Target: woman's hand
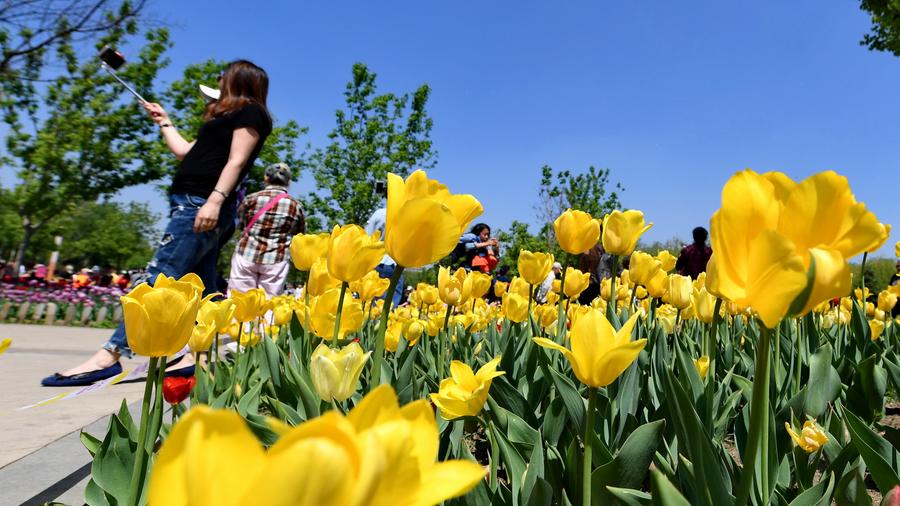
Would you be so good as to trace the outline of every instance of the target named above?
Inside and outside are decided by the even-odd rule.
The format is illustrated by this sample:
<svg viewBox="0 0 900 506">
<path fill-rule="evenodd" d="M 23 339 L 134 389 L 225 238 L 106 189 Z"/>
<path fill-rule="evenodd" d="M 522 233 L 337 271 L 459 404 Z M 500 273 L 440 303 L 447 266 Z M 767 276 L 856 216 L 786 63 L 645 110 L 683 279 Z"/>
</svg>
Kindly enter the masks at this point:
<svg viewBox="0 0 900 506">
<path fill-rule="evenodd" d="M 198 210 L 193 227 L 193 231 L 196 233 L 206 232 L 215 228 L 217 224 L 220 212 L 221 204 L 216 202 L 208 201 Z"/>
<path fill-rule="evenodd" d="M 142 104 L 145 110 L 153 121 L 158 125 L 161 125 L 167 123 L 171 123 L 167 113 L 159 103 L 153 103 L 146 102 Z"/>
</svg>

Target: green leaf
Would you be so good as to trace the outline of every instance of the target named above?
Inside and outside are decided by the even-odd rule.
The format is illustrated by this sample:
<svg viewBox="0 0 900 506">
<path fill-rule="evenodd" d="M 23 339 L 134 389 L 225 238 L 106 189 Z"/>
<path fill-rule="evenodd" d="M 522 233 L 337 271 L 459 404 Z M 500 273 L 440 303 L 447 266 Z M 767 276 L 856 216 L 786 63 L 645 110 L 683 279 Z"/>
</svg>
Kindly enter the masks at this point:
<svg viewBox="0 0 900 506">
<path fill-rule="evenodd" d="M 262 381 L 258 381 L 253 387 L 243 393 L 239 401 L 236 409 L 239 414 L 246 417 L 248 413 L 258 413 L 259 398 L 262 387 L 265 383 Z"/>
<path fill-rule="evenodd" d="M 86 504 L 90 506 L 111 506 L 117 503 L 115 499 L 108 494 L 92 479 L 90 479 L 85 489 L 85 494 L 84 496 Z"/>
<path fill-rule="evenodd" d="M 649 493 L 638 490 L 613 487 L 608 487 L 607 490 L 613 497 L 626 506 L 649 506 L 652 502 L 652 497 Z"/>
<path fill-rule="evenodd" d="M 665 423 L 662 419 L 642 425 L 633 431 L 626 440 L 612 461 L 594 470 L 591 477 L 593 491 L 593 495 L 605 501 L 611 500 L 606 487 L 611 486 L 635 489 L 639 488 L 644 482 L 660 440 Z"/>
<path fill-rule="evenodd" d="M 116 416 L 111 416 L 108 430 L 92 464 L 91 473 L 92 478 L 100 488 L 113 497 L 117 503 L 123 504 L 128 501 L 130 483 L 138 445 L 131 440 L 128 430 Z"/>
<path fill-rule="evenodd" d="M 825 479 L 821 479 L 818 484 L 806 490 L 797 496 L 788 506 L 828 506 L 831 502 L 831 497 L 835 482 L 833 473 Z"/>
<path fill-rule="evenodd" d="M 83 445 L 93 457 L 96 455 L 100 448 L 102 441 L 87 433 L 82 430 L 79 435 L 81 441 Z"/>
<path fill-rule="evenodd" d="M 869 472 L 882 493 L 886 493 L 894 486 L 900 483 L 900 477 L 897 472 L 896 465 L 898 456 L 891 445 L 885 440 L 875 433 L 860 419 L 849 410 L 845 410 L 844 415 L 847 427 L 853 442 L 867 466 Z M 895 463 L 893 467 L 890 462 Z"/>
<path fill-rule="evenodd" d="M 810 357 L 809 371 L 809 378 L 805 387 L 804 409 L 805 415 L 816 418 L 824 414 L 830 403 L 837 399 L 841 391 L 841 381 L 837 371 L 832 365 L 832 357 L 833 351 L 831 345 L 826 343 L 822 346 Z"/>
<path fill-rule="evenodd" d="M 556 389 L 562 398 L 565 404 L 567 412 L 574 428 L 576 428 L 580 431 L 584 427 L 585 409 L 584 400 L 576 388 L 573 382 L 558 372 L 547 364 L 546 355 L 543 350 L 538 350 L 544 370 L 549 371 L 549 375 Z"/>
<path fill-rule="evenodd" d="M 651 474 L 652 504 L 656 506 L 692 506 L 684 497 L 661 472 L 652 469 Z"/>
</svg>

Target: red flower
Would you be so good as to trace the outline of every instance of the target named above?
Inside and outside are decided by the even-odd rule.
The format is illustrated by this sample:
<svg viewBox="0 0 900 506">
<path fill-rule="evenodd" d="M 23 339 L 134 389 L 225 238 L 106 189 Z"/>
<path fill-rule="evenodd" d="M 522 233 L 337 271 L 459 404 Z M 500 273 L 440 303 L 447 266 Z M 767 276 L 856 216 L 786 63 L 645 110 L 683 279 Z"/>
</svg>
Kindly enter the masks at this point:
<svg viewBox="0 0 900 506">
<path fill-rule="evenodd" d="M 194 375 L 187 378 L 179 377 L 165 377 L 163 383 L 163 396 L 167 403 L 174 404 L 178 404 L 186 399 L 195 385 L 196 381 Z"/>
</svg>

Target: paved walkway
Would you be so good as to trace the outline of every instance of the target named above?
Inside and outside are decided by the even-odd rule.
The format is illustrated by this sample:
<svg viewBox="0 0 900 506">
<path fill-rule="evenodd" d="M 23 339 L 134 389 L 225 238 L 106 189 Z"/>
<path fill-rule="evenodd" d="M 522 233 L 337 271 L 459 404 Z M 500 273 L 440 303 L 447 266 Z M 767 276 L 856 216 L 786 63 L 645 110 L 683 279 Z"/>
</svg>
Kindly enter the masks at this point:
<svg viewBox="0 0 900 506">
<path fill-rule="evenodd" d="M 123 398 L 133 405 L 141 399 L 144 383 L 119 384 L 82 396 L 24 410 L 17 409 L 78 388 L 47 388 L 40 386 L 40 379 L 53 372 L 69 368 L 92 354 L 105 342 L 111 331 L 102 329 L 51 327 L 36 325 L 0 325 L 0 339 L 8 337 L 13 339 L 12 347 L 0 357 L 0 461 L 0 505 L 21 503 L 26 499 L 33 497 L 66 476 L 76 485 L 79 481 L 73 473 L 90 461 L 90 456 L 77 440 L 77 432 L 95 422 L 87 431 L 101 438 L 106 425 L 106 418 L 118 409 Z M 123 360 L 123 368 L 133 369 L 141 361 Z M 77 502 L 78 490 L 66 495 L 67 502 Z M 45 494 L 41 502 L 55 498 Z"/>
</svg>

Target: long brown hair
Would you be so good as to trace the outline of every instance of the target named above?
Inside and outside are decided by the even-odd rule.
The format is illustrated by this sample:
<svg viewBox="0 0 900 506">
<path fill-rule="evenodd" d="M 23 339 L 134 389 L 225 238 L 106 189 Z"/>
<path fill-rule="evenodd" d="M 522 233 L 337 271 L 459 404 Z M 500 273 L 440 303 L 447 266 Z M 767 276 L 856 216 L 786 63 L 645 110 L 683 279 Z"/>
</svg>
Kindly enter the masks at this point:
<svg viewBox="0 0 900 506">
<path fill-rule="evenodd" d="M 269 80 L 265 71 L 260 67 L 247 60 L 237 60 L 230 63 L 220 77 L 220 86 L 221 94 L 218 100 L 213 101 L 208 104 L 204 115 L 204 120 L 208 120 L 237 110 L 251 103 L 255 103 L 261 106 L 268 113 L 266 104 Z"/>
</svg>

